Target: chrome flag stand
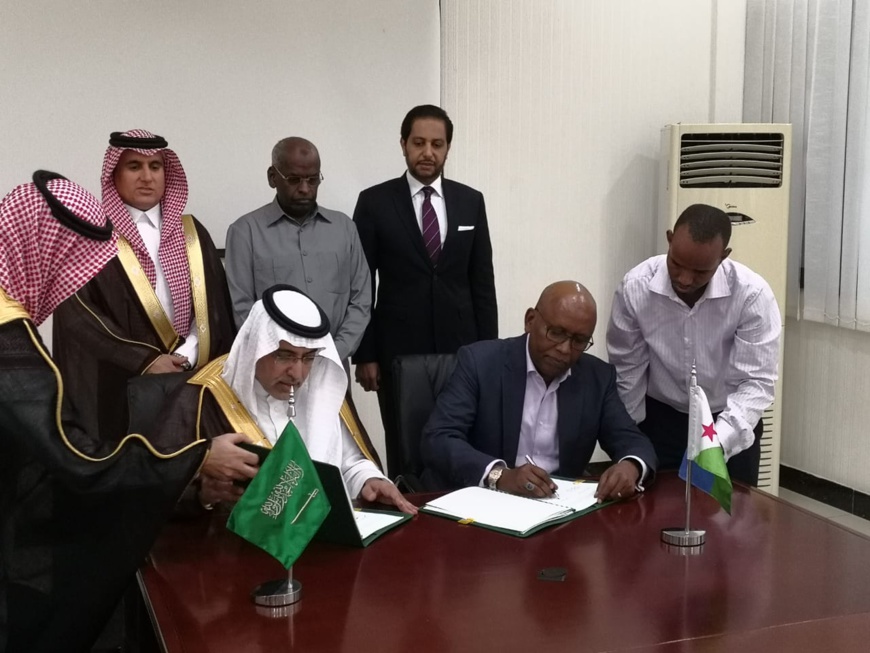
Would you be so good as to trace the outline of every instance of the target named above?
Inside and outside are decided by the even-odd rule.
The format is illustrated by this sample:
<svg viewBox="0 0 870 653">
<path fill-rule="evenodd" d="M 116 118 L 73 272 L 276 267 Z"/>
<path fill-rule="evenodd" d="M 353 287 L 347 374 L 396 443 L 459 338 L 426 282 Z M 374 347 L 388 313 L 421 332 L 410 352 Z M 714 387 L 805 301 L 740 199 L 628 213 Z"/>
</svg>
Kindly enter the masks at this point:
<svg viewBox="0 0 870 653">
<path fill-rule="evenodd" d="M 686 491 L 685 496 L 686 513 L 685 518 L 685 527 L 681 529 L 676 527 L 661 529 L 661 539 L 665 544 L 678 547 L 701 547 L 705 542 L 705 530 L 692 530 L 690 526 L 691 506 L 691 484 L 693 461 L 697 455 L 697 429 L 693 418 L 696 412 L 693 406 L 695 395 L 691 390 L 697 386 L 696 368 L 693 362 L 690 380 L 690 390 L 689 421 L 687 445 Z"/>
<path fill-rule="evenodd" d="M 287 579 L 279 579 L 268 581 L 256 587 L 251 596 L 256 605 L 271 608 L 276 608 L 297 603 L 301 599 L 302 587 L 301 582 L 293 578 L 293 571 L 292 566 L 288 570 Z M 288 401 L 288 414 L 291 420 L 296 417 L 294 386 L 291 385 Z"/>
<path fill-rule="evenodd" d="M 292 566 L 288 570 L 288 578 L 269 581 L 258 586 L 252 593 L 252 598 L 255 604 L 270 608 L 286 606 L 298 602 L 301 598 L 302 587 L 301 583 L 293 578 Z"/>
</svg>

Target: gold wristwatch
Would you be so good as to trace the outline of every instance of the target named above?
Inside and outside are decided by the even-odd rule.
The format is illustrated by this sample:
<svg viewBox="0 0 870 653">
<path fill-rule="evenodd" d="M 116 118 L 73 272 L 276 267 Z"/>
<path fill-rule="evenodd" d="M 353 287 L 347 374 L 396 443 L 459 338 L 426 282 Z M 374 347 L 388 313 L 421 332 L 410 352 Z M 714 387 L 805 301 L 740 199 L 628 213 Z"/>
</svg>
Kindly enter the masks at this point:
<svg viewBox="0 0 870 653">
<path fill-rule="evenodd" d="M 486 483 L 487 487 L 492 490 L 497 490 L 497 484 L 505 469 L 502 465 L 495 465 L 490 471 L 487 476 Z"/>
</svg>

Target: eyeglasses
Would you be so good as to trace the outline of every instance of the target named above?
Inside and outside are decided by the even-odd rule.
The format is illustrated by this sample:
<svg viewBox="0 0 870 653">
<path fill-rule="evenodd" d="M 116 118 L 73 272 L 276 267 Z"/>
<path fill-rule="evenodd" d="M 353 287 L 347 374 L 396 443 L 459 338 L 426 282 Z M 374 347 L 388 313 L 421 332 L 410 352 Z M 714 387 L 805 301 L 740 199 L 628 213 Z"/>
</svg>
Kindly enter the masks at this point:
<svg viewBox="0 0 870 653">
<path fill-rule="evenodd" d="M 276 364 L 284 366 L 288 366 L 294 363 L 299 362 L 306 366 L 309 366 L 313 364 L 317 357 L 317 353 L 315 352 L 299 356 L 286 351 L 279 351 L 274 354 L 274 359 Z"/>
<path fill-rule="evenodd" d="M 305 182 L 312 187 L 317 187 L 324 179 L 322 172 L 316 175 L 307 177 L 291 176 L 285 176 L 274 166 L 272 166 L 276 173 L 288 184 L 292 186 L 298 186 Z"/>
<path fill-rule="evenodd" d="M 557 344 L 561 344 L 569 340 L 574 351 L 585 352 L 594 344 L 593 338 L 589 336 L 569 333 L 560 328 L 554 327 L 547 324 L 539 310 L 536 307 L 534 310 L 538 315 L 546 328 L 546 336 L 549 341 Z"/>
</svg>

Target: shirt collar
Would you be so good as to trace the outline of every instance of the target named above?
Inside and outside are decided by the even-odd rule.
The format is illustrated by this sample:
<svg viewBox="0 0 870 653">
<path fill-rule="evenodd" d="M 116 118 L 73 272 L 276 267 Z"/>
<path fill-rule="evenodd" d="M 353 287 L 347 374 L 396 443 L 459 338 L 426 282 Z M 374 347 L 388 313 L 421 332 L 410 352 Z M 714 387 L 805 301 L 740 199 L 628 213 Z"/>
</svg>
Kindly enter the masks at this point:
<svg viewBox="0 0 870 653">
<path fill-rule="evenodd" d="M 410 189 L 410 193 L 412 198 L 422 191 L 422 190 L 426 185 L 434 189 L 436 195 L 443 198 L 442 185 L 443 176 L 440 176 L 430 184 L 424 184 L 417 179 L 408 171 L 406 171 L 406 176 Z"/>
<path fill-rule="evenodd" d="M 530 356 L 529 349 L 529 334 L 527 334 L 525 344 L 526 368 L 527 376 L 532 373 L 533 373 L 543 380 L 543 379 L 535 366 Z M 569 367 L 565 372 L 558 377 L 556 377 L 550 385 L 554 387 L 554 389 L 558 388 L 571 374 L 571 368 Z"/>
<path fill-rule="evenodd" d="M 161 225 L 162 219 L 161 205 L 160 202 L 146 212 L 124 203 L 134 223 L 139 223 L 145 220 L 153 227 L 159 230 Z M 143 218 L 143 213 L 146 218 Z"/>
<path fill-rule="evenodd" d="M 270 204 L 266 208 L 267 225 L 270 226 L 285 217 L 298 224 L 297 220 L 291 218 L 285 214 L 283 210 L 278 203 L 276 196 Z M 306 217 L 306 223 L 309 217 L 318 218 L 330 223 L 332 221 L 320 211 L 319 203 L 315 207 L 313 214 Z"/>
<path fill-rule="evenodd" d="M 672 287 L 667 267 L 667 255 L 661 255 L 654 274 L 648 287 L 651 291 L 677 301 L 681 301 Z M 728 262 L 726 258 L 719 266 L 707 286 L 704 293 L 698 301 L 716 298 L 727 297 L 731 295 L 731 289 L 728 281 L 726 269 Z"/>
</svg>

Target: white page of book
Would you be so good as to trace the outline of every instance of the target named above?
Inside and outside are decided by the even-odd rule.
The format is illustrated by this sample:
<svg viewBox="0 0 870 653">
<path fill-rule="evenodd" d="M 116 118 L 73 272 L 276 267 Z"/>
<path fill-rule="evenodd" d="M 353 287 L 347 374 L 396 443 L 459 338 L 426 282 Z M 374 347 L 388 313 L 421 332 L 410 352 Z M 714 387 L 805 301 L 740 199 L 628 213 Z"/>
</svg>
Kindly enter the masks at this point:
<svg viewBox="0 0 870 653">
<path fill-rule="evenodd" d="M 363 540 L 382 529 L 386 528 L 402 520 L 403 516 L 374 511 L 353 510 L 356 525 Z"/>
<path fill-rule="evenodd" d="M 569 514 L 571 511 L 560 506 L 479 487 L 467 487 L 450 493 L 426 504 L 428 508 L 462 519 L 470 519 L 481 524 L 522 533 L 540 524 Z"/>
<path fill-rule="evenodd" d="M 597 482 L 578 481 L 567 479 L 561 479 L 556 478 L 552 479 L 557 486 L 556 496 L 549 498 L 541 499 L 541 501 L 555 505 L 568 507 L 575 511 L 582 511 L 593 506 L 598 501 L 594 495 L 598 486 Z"/>
</svg>

